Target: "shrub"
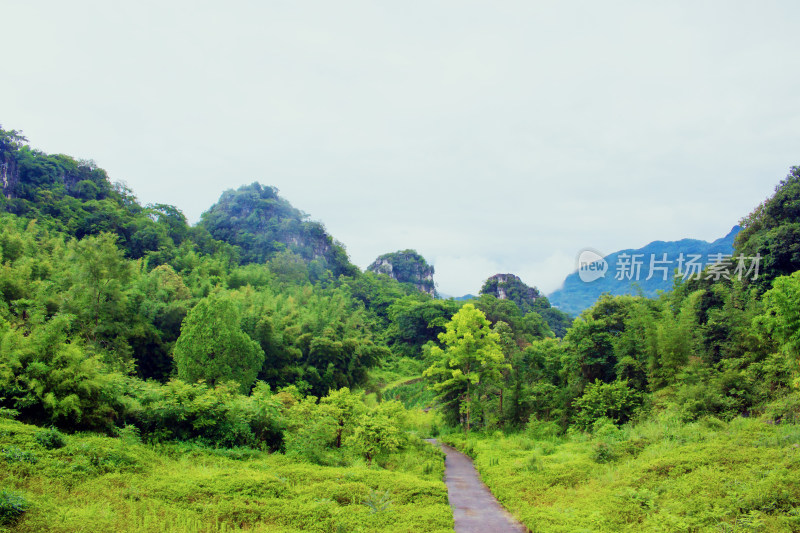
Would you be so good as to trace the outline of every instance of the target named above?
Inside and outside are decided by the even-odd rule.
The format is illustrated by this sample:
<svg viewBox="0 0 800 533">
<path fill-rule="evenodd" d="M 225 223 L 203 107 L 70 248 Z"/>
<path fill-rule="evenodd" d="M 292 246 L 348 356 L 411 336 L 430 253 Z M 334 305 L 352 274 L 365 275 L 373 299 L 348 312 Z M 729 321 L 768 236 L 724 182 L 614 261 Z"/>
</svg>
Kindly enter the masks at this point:
<svg viewBox="0 0 800 533">
<path fill-rule="evenodd" d="M 122 375 L 108 370 L 98 355 L 93 355 L 78 342 L 69 339 L 70 319 L 65 315 L 60 315 L 27 333 L 17 330 L 11 330 L 1 337 L 3 357 L 0 361 L 0 397 L 4 398 L 4 404 L 17 410 L 23 419 L 46 419 L 57 425 L 68 424 L 72 427 L 90 429 L 108 430 L 121 409 L 119 402 L 119 387 Z"/>
<path fill-rule="evenodd" d="M 707 429 L 716 431 L 723 430 L 727 428 L 727 424 L 723 421 L 713 416 L 708 415 L 701 417 L 699 422 L 703 427 Z"/>
<path fill-rule="evenodd" d="M 15 521 L 26 511 L 29 506 L 28 502 L 19 494 L 3 489 L 5 490 L 0 490 L 0 524 L 9 524 Z"/>
<path fill-rule="evenodd" d="M 541 421 L 535 418 L 531 418 L 526 427 L 526 432 L 529 437 L 535 440 L 539 440 L 550 439 L 557 436 L 561 433 L 561 428 L 555 422 Z"/>
<path fill-rule="evenodd" d="M 58 449 L 64 447 L 66 444 L 66 438 L 58 429 L 50 427 L 51 428 L 38 431 L 33 435 L 37 443 L 47 449 Z"/>
<path fill-rule="evenodd" d="M 541 442 L 538 447 L 538 452 L 543 456 L 547 456 L 552 455 L 557 451 L 557 447 L 554 443 L 550 442 Z"/>
<path fill-rule="evenodd" d="M 616 458 L 616 454 L 612 446 L 604 442 L 600 442 L 595 444 L 592 450 L 592 458 L 595 462 L 600 463 L 607 463 L 612 461 Z"/>
<path fill-rule="evenodd" d="M 532 472 L 538 472 L 542 471 L 543 467 L 542 462 L 539 456 L 533 453 L 529 458 L 525 466 L 525 469 Z"/>
<path fill-rule="evenodd" d="M 605 417 L 618 424 L 624 423 L 631 419 L 635 412 L 642 404 L 642 393 L 629 387 L 626 380 L 618 380 L 608 384 L 597 380 L 592 384 L 588 385 L 582 397 L 575 401 L 575 406 L 578 410 L 574 421 L 577 426 L 587 431 L 596 420 Z"/>
<path fill-rule="evenodd" d="M 122 428 L 117 429 L 117 436 L 124 442 L 128 444 L 141 444 L 141 436 L 139 428 L 132 425 L 126 424 Z"/>
<path fill-rule="evenodd" d="M 800 423 L 800 394 L 793 392 L 781 398 L 772 402 L 766 406 L 764 414 L 764 419 L 769 422 L 788 423 L 795 424 Z"/>
<path fill-rule="evenodd" d="M 39 461 L 36 455 L 28 451 L 23 450 L 16 446 L 12 446 L 4 449 L 1 452 L 4 459 L 8 462 L 27 462 L 33 464 Z"/>
<path fill-rule="evenodd" d="M 178 440 L 199 442 L 207 445 L 228 447 L 239 446 L 267 447 L 276 450 L 282 443 L 283 418 L 281 401 L 272 394 L 268 386 L 262 382 L 257 383 L 249 397 L 238 394 L 238 385 L 233 382 L 212 387 L 204 383 L 188 384 L 179 380 L 172 380 L 164 385 L 133 380 L 129 381 L 129 393 L 135 400 L 127 413 L 128 420 L 139 429 L 146 440 L 159 441 Z"/>
</svg>

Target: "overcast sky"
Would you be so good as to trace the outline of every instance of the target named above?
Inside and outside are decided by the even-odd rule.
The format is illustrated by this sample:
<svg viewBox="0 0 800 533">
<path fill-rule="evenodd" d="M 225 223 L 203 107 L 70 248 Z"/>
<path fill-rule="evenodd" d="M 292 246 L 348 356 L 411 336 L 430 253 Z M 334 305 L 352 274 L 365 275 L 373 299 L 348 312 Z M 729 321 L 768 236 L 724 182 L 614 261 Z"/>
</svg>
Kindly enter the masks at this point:
<svg viewBox="0 0 800 533">
<path fill-rule="evenodd" d="M 585 246 L 607 253 L 657 240 L 718 239 L 763 199 L 800 159 L 800 2 L 603 2 L 339 1 L 115 2 L 0 0 L 4 52 L 0 77 L 0 125 L 23 131 L 35 148 L 95 160 L 115 180 L 125 181 L 143 202 L 176 204 L 194 223 L 225 189 L 256 181 L 278 187 L 282 195 L 344 243 L 353 261 L 363 269 L 380 253 L 413 247 L 434 264 L 439 291 L 452 295 L 477 292 L 485 277 L 507 271 L 550 293 L 574 267 L 575 255 Z"/>
</svg>

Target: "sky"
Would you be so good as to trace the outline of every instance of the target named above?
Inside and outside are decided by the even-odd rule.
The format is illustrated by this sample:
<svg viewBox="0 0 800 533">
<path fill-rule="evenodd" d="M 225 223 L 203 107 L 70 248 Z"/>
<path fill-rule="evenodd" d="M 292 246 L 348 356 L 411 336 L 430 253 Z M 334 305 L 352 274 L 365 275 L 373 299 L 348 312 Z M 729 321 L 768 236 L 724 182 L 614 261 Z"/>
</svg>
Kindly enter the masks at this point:
<svg viewBox="0 0 800 533">
<path fill-rule="evenodd" d="M 0 16 L 5 44 L 0 79 L 0 125 L 23 131 L 34 148 L 94 161 L 133 190 L 141 202 L 175 204 L 195 223 L 225 190 L 256 181 L 277 187 L 283 197 L 324 225 L 362 269 L 383 253 L 413 247 L 435 266 L 438 291 L 451 296 L 477 292 L 487 276 L 511 272 L 547 293 L 559 287 L 584 247 L 608 253 L 658 240 L 718 239 L 771 193 L 800 157 L 800 3 L 788 1 L 595 2 L 477 1 L 196 1 L 150 2 L 0 0 Z"/>
</svg>

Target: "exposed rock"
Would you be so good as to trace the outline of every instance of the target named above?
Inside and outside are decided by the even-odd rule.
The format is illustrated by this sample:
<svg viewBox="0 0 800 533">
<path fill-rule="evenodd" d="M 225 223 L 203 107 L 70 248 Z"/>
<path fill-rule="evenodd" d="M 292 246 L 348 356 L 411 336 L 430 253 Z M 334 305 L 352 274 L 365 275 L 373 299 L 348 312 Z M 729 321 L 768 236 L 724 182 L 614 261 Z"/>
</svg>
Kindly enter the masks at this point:
<svg viewBox="0 0 800 533">
<path fill-rule="evenodd" d="M 435 284 L 433 280 L 434 267 L 428 264 L 424 258 L 414 250 L 405 250 L 396 252 L 384 254 L 380 256 L 366 269 L 377 274 L 385 274 L 402 283 L 411 283 L 420 291 L 435 297 Z"/>
<path fill-rule="evenodd" d="M 488 278 L 481 289 L 480 294 L 486 294 L 494 296 L 499 299 L 508 299 L 516 303 L 523 312 L 527 312 L 532 310 L 534 301 L 542 297 L 537 288 L 526 285 L 518 276 L 511 274 L 497 274 Z"/>
</svg>

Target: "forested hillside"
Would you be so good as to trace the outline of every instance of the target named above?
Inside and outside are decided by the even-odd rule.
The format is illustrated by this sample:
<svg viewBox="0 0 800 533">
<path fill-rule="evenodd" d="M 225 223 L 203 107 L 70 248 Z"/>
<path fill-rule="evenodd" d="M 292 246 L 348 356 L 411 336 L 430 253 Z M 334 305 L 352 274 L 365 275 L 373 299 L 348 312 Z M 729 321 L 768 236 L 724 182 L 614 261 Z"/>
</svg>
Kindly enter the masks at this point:
<svg viewBox="0 0 800 533">
<path fill-rule="evenodd" d="M 419 290 L 431 296 L 436 295 L 433 277 L 435 270 L 421 255 L 414 250 L 410 249 L 381 255 L 371 264 L 367 267 L 367 271 L 377 274 L 384 274 L 401 283 L 410 283 Z"/>
<path fill-rule="evenodd" d="M 510 274 L 496 274 L 485 281 L 480 291 L 480 295 L 505 300 L 512 302 L 524 313 L 532 312 L 541 315 L 558 338 L 563 337 L 573 318 L 567 313 L 550 305 L 549 299 L 540 293 L 536 287 L 529 287 L 517 276 Z"/>
<path fill-rule="evenodd" d="M 194 227 L 174 205 L 141 205 L 131 190 L 113 181 L 93 163 L 34 150 L 19 132 L 0 130 L 3 189 L 0 240 L 0 523 L 11 531 L 74 531 L 82 527 L 126 531 L 447 531 L 453 526 L 442 478 L 442 454 L 419 440 L 434 435 L 469 452 L 500 499 L 533 531 L 661 531 L 765 530 L 796 531 L 800 506 L 798 362 L 800 358 L 800 239 L 800 168 L 793 168 L 771 197 L 742 220 L 735 252 L 762 258 L 758 274 L 708 269 L 657 297 L 605 295 L 572 322 L 516 277 L 490 278 L 479 297 L 468 301 L 442 300 L 381 272 L 361 272 L 351 264 L 342 245 L 270 187 L 256 184 L 225 192 Z M 83 499 L 108 502 L 90 514 Z"/>
</svg>

